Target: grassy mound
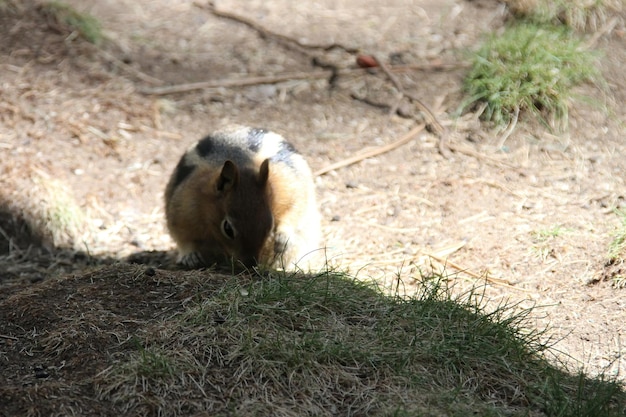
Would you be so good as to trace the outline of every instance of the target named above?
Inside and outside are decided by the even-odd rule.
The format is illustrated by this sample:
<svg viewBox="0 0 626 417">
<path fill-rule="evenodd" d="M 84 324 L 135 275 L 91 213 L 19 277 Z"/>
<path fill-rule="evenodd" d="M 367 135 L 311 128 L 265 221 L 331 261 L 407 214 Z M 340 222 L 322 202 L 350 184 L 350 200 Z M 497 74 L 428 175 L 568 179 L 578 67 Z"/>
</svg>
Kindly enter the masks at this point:
<svg viewBox="0 0 626 417">
<path fill-rule="evenodd" d="M 30 409 L 49 416 L 67 413 L 110 415 L 193 415 L 202 411 L 212 415 L 282 415 L 565 416 L 623 416 L 626 398 L 618 383 L 567 372 L 548 362 L 542 333 L 526 329 L 527 311 L 517 312 L 515 306 L 502 306 L 491 312 L 482 311 L 478 293 L 453 299 L 441 278 L 427 280 L 419 293 L 411 297 L 388 297 L 371 286 L 339 273 L 325 272 L 313 277 L 281 274 L 224 276 L 202 271 L 166 271 L 120 264 L 100 268 L 84 275 L 53 279 L 0 301 L 0 332 L 14 348 L 3 353 L 7 368 L 0 378 L 0 411 L 7 415 L 22 415 Z"/>
</svg>

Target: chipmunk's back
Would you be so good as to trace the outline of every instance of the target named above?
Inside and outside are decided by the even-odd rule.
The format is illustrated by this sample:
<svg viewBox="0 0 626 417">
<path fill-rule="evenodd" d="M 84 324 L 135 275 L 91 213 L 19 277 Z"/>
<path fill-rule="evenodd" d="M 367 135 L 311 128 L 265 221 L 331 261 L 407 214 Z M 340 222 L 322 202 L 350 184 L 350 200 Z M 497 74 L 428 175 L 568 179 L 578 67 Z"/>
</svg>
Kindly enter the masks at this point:
<svg viewBox="0 0 626 417">
<path fill-rule="evenodd" d="M 172 174 L 165 193 L 167 222 L 170 233 L 178 245 L 180 262 L 192 267 L 233 259 L 247 266 L 259 263 L 275 267 L 292 267 L 305 261 L 304 257 L 319 248 L 320 221 L 317 209 L 312 174 L 306 162 L 282 136 L 265 130 L 238 126 L 229 126 L 202 139 L 185 153 Z"/>
</svg>

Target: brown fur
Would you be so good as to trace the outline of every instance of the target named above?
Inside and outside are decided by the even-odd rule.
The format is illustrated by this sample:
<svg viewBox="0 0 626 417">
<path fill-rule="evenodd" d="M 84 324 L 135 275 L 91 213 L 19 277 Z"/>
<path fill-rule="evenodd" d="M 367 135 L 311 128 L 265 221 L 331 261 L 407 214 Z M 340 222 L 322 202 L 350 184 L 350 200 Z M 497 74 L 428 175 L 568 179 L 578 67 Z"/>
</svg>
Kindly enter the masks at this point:
<svg viewBox="0 0 626 417">
<path fill-rule="evenodd" d="M 263 146 L 245 162 L 236 163 L 230 159 L 233 155 L 215 154 L 200 156 L 196 148 L 192 148 L 182 157 L 181 164 L 193 167 L 193 171 L 180 183 L 176 184 L 178 166 L 172 175 L 165 192 L 167 225 L 171 235 L 178 245 L 179 261 L 191 267 L 223 262 L 233 259 L 246 267 L 261 264 L 272 267 L 292 267 L 300 262 L 302 257 L 319 247 L 319 215 L 316 207 L 312 176 L 308 167 L 299 154 L 282 150 L 280 158 L 269 160 L 274 155 L 268 154 L 275 142 L 267 146 Z M 229 238 L 223 227 L 226 220 L 235 238 Z M 232 133 L 240 136 L 248 131 L 240 129 Z M 231 134 L 233 128 L 228 128 L 226 137 Z M 267 140 L 275 141 L 277 134 Z M 234 141 L 235 146 L 245 146 Z"/>
</svg>

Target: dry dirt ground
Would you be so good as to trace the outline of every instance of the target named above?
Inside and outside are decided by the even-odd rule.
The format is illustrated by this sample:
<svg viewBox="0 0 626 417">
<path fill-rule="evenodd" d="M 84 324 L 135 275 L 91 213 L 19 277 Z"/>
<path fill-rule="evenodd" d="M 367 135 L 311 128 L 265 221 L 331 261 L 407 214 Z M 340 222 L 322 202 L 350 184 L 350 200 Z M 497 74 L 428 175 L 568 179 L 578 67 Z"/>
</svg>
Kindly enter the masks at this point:
<svg viewBox="0 0 626 417">
<path fill-rule="evenodd" d="M 448 130 L 452 153 L 446 158 L 438 150 L 438 136 L 425 130 L 412 141 L 388 153 L 316 177 L 328 263 L 391 286 L 401 276 L 400 290 L 410 292 L 422 271 L 443 270 L 459 292 L 486 281 L 485 300 L 493 306 L 508 300 L 535 307 L 532 324 L 551 327 L 548 334 L 560 341 L 554 347 L 584 364 L 592 375 L 603 370 L 624 377 L 625 291 L 612 285 L 605 262 L 612 233 L 620 223 L 613 210 L 626 208 L 626 75 L 626 32 L 623 12 L 593 42 L 603 54 L 600 65 L 607 84 L 583 86 L 578 93 L 592 98 L 571 103 L 568 130 L 554 135 L 537 123 L 522 120 L 509 138 L 480 124 L 472 111 L 457 117 L 467 50 L 477 47 L 484 33 L 502 28 L 506 17 L 505 7 L 496 1 L 440 0 L 321 0 L 316 2 L 225 0 L 217 3 L 219 10 L 230 11 L 305 44 L 341 44 L 413 69 L 396 74 L 406 90 L 422 98 Z M 311 65 L 311 53 L 341 68 L 355 68 L 354 55 L 341 50 L 291 49 L 241 23 L 219 17 L 188 0 L 70 0 L 69 4 L 98 18 L 107 38 L 98 48 L 86 43 L 22 5 L 25 13 L 0 12 L 0 196 L 8 212 L 44 199 L 52 184 L 67 188 L 87 217 L 76 233 L 79 248 L 90 255 L 28 249 L 28 241 L 5 242 L 0 282 L 0 301 L 13 302 L 43 280 L 97 263 L 130 256 L 160 268 L 172 263 L 173 245 L 164 229 L 162 196 L 168 176 L 185 148 L 219 125 L 234 122 L 272 129 L 289 138 L 317 172 L 330 164 L 397 140 L 417 124 L 415 119 L 389 114 L 389 108 L 376 107 L 356 97 L 393 106 L 398 95 L 382 72 L 346 71 L 329 86 L 328 77 L 317 76 L 323 69 Z M 167 95 L 143 94 L 146 89 L 194 82 L 234 80 L 296 72 L 316 74 L 307 78 L 248 86 L 226 85 Z M 10 222 L 4 212 L 5 235 L 24 227 Z M 12 343 L 11 337 L 0 340 L 0 345 Z"/>
</svg>

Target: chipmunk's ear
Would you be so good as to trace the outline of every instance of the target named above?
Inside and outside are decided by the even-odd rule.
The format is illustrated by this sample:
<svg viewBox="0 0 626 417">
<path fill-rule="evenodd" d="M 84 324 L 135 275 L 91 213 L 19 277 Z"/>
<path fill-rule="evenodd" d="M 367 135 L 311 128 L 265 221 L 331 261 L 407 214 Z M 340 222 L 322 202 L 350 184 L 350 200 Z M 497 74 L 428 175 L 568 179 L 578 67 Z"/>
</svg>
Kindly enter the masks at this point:
<svg viewBox="0 0 626 417">
<path fill-rule="evenodd" d="M 217 180 L 216 187 L 217 191 L 222 193 L 230 191 L 232 189 L 237 187 L 239 180 L 239 171 L 236 165 L 232 161 L 228 160 L 224 163 L 220 175 Z"/>
<path fill-rule="evenodd" d="M 259 174 L 259 178 L 258 180 L 260 185 L 263 186 L 267 183 L 269 175 L 269 159 L 265 159 L 262 163 L 260 167 Z"/>
</svg>

